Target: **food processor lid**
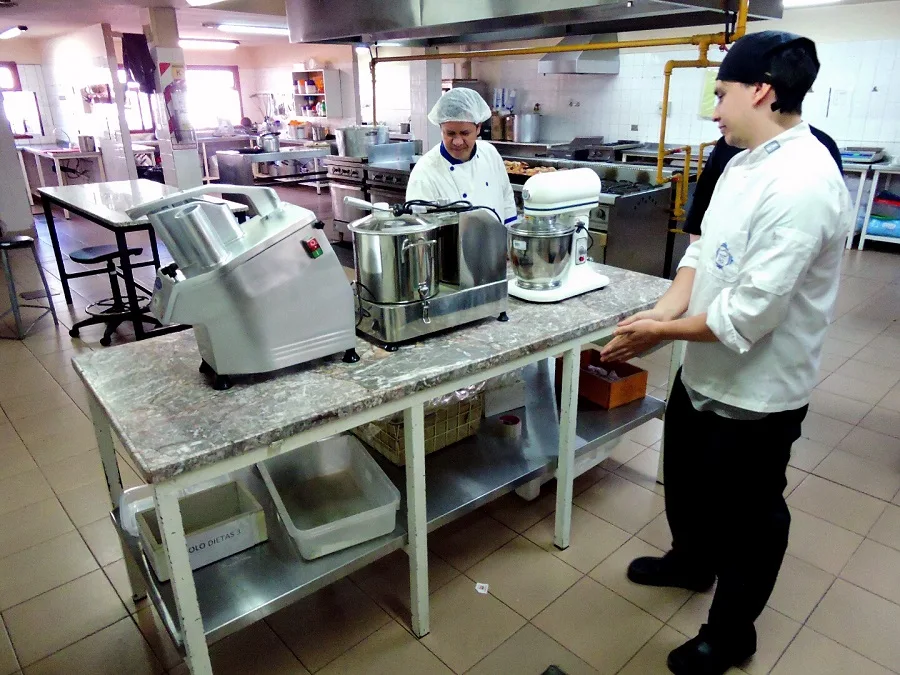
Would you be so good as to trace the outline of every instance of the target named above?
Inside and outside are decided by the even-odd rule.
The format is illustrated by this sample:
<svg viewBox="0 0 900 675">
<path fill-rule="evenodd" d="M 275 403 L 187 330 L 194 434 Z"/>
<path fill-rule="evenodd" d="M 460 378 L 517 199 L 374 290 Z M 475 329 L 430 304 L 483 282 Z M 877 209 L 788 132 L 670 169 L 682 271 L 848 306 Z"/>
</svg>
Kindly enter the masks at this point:
<svg viewBox="0 0 900 675">
<path fill-rule="evenodd" d="M 575 225 L 567 219 L 564 219 L 557 215 L 543 216 L 534 216 L 526 215 L 520 222 L 510 225 L 508 229 L 511 234 L 522 236 L 560 236 L 573 233 L 575 229 Z"/>
<path fill-rule="evenodd" d="M 422 233 L 433 229 L 439 225 L 417 216 L 409 215 L 394 216 L 381 212 L 376 212 L 352 222 L 348 226 L 350 230 L 356 233 L 383 236 L 396 236 Z"/>
</svg>

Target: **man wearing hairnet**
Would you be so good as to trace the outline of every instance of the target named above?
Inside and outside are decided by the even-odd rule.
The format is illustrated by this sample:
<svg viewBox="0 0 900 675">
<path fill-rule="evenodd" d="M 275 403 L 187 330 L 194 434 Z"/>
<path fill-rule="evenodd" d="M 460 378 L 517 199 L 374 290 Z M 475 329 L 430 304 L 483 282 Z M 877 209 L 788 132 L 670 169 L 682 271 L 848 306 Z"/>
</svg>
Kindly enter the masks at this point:
<svg viewBox="0 0 900 675">
<path fill-rule="evenodd" d="M 514 222 L 517 216 L 513 193 L 502 158 L 490 143 L 475 143 L 483 122 L 491 118 L 490 108 L 476 91 L 466 88 L 455 88 L 442 95 L 429 114 L 429 120 L 441 128 L 442 142 L 423 156 L 412 170 L 406 193 L 406 200 L 420 199 L 430 201 L 445 199 L 453 201 L 464 200 L 474 205 L 489 207 L 505 225 Z"/>
</svg>

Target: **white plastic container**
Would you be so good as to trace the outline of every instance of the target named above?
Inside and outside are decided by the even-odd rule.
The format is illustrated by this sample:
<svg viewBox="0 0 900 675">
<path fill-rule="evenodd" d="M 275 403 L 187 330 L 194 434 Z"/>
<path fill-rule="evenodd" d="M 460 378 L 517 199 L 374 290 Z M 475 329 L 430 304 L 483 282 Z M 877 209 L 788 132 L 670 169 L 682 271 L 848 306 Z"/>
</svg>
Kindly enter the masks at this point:
<svg viewBox="0 0 900 675">
<path fill-rule="evenodd" d="M 284 526 L 295 541 L 303 558 L 311 560 L 390 533 L 395 528 L 400 499 L 399 492 L 361 443 L 353 436 L 344 435 L 329 438 L 256 464 L 270 492 Z"/>
<path fill-rule="evenodd" d="M 233 481 L 185 496 L 179 499 L 188 547 L 190 567 L 194 570 L 266 541 L 268 537 L 263 509 L 254 497 L 241 483 Z M 151 508 L 136 513 L 136 521 L 142 548 L 159 580 L 166 581 L 170 578 L 169 565 L 163 548 L 162 537 L 155 510 Z"/>
</svg>

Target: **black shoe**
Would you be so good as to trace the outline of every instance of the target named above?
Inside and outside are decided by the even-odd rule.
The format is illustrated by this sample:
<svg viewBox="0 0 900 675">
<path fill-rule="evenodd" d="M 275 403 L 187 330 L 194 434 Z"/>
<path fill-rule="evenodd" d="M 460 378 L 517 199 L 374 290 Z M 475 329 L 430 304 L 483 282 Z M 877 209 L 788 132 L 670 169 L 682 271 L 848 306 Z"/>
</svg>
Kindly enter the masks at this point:
<svg viewBox="0 0 900 675">
<path fill-rule="evenodd" d="M 715 582 L 715 575 L 711 573 L 689 569 L 675 562 L 670 552 L 663 557 L 643 557 L 633 560 L 629 566 L 627 573 L 628 579 L 637 584 L 662 587 L 678 587 L 693 591 L 702 592 L 709 590 Z"/>
<path fill-rule="evenodd" d="M 697 636 L 671 652 L 668 657 L 667 664 L 670 671 L 676 675 L 724 675 L 731 667 L 741 665 L 756 652 L 756 640 L 755 631 L 739 639 L 720 639 L 713 636 L 705 624 Z"/>
</svg>

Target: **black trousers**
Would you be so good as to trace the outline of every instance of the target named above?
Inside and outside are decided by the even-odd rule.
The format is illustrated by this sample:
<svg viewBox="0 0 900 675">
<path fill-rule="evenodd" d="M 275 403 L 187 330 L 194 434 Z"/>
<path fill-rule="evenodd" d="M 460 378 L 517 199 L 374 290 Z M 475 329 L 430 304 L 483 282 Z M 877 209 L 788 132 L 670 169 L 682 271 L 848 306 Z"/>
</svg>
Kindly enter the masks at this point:
<svg viewBox="0 0 900 675">
<path fill-rule="evenodd" d="M 809 407 L 771 414 L 762 419 L 752 421 L 728 419 L 711 412 L 697 412 L 692 405 L 679 372 L 668 402 L 664 428 L 664 466 L 666 513 L 673 536 L 673 555 L 677 561 L 698 570 L 717 575 L 718 581 L 708 621 L 709 629 L 731 640 L 754 634 L 753 624 L 764 608 L 773 590 L 788 542 L 790 516 L 783 494 L 786 484 L 786 471 L 792 444 L 801 436 L 801 424 Z"/>
</svg>

